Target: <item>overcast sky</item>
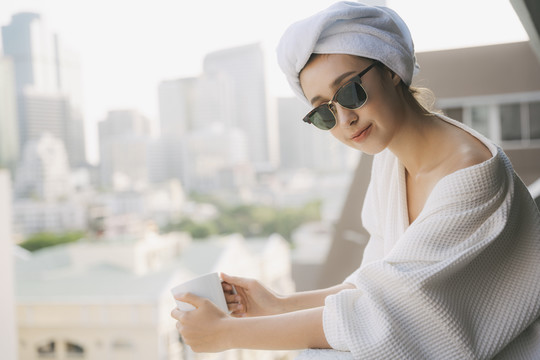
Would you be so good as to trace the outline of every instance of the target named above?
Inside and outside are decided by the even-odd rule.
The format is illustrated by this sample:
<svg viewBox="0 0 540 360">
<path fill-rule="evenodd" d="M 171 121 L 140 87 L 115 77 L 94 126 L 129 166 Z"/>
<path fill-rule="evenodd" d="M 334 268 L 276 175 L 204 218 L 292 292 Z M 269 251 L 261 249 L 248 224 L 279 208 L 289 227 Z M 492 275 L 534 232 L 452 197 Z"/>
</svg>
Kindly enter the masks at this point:
<svg viewBox="0 0 540 360">
<path fill-rule="evenodd" d="M 261 41 L 267 56 L 267 65 L 272 74 L 269 78 L 271 93 L 276 96 L 292 95 L 277 67 L 274 50 L 283 31 L 291 23 L 326 7 L 335 2 L 327 0 L 209 0 L 203 1 L 165 0 L 0 0 L 0 25 L 8 25 L 12 14 L 21 11 L 32 11 L 40 13 L 52 31 L 56 32 L 80 55 L 83 72 L 83 93 L 86 118 L 90 129 L 103 119 L 109 109 L 136 108 L 154 120 L 157 119 L 157 85 L 161 80 L 200 75 L 203 57 L 212 51 Z M 508 0 L 390 0 L 385 3 L 398 12 L 410 27 L 417 51 L 424 51 L 527 40 L 527 36 Z"/>
</svg>

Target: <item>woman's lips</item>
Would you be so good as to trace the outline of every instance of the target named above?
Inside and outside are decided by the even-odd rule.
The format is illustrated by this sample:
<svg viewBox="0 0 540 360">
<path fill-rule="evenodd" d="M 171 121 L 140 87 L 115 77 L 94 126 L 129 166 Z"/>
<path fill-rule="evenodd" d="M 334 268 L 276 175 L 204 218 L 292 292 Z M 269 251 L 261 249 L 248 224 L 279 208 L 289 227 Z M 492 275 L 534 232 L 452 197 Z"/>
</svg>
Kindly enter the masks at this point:
<svg viewBox="0 0 540 360">
<path fill-rule="evenodd" d="M 351 139 L 356 142 L 360 142 L 362 141 L 368 136 L 372 126 L 372 124 L 371 124 L 367 126 L 367 127 L 360 131 L 354 134 Z"/>
</svg>

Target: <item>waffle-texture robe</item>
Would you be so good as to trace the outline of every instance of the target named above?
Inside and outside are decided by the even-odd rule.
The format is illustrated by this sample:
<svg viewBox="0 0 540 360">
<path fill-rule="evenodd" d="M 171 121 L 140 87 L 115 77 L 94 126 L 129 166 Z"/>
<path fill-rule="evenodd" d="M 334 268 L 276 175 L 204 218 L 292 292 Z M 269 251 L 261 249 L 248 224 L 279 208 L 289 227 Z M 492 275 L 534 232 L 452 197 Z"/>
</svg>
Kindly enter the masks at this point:
<svg viewBox="0 0 540 360">
<path fill-rule="evenodd" d="M 440 117 L 474 135 L 489 148 L 493 156 L 483 163 L 457 171 L 443 178 L 436 184 L 419 216 L 409 225 L 406 197 L 405 168 L 388 149 L 376 155 L 362 213 L 362 222 L 371 235 L 361 267 L 345 280 L 358 288 L 327 297 L 323 315 L 324 333 L 332 348 L 350 352 L 347 358 L 362 359 L 490 359 L 540 359 L 540 214 L 526 187 L 515 173 L 510 162 L 502 150 L 483 136 L 448 118 Z M 331 358 L 337 354 L 326 351 L 308 352 L 300 358 Z"/>
</svg>

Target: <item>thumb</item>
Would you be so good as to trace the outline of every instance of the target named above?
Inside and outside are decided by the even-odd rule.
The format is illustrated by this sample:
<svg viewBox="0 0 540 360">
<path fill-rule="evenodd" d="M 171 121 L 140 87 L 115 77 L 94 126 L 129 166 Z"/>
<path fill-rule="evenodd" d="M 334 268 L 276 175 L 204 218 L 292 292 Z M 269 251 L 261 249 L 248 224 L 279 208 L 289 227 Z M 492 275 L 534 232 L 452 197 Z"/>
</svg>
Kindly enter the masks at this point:
<svg viewBox="0 0 540 360">
<path fill-rule="evenodd" d="M 203 298 L 196 295 L 192 293 L 184 293 L 182 294 L 178 294 L 175 296 L 175 300 L 176 299 L 183 302 L 188 303 L 192 305 L 197 308 L 199 308 L 203 300 Z"/>
</svg>

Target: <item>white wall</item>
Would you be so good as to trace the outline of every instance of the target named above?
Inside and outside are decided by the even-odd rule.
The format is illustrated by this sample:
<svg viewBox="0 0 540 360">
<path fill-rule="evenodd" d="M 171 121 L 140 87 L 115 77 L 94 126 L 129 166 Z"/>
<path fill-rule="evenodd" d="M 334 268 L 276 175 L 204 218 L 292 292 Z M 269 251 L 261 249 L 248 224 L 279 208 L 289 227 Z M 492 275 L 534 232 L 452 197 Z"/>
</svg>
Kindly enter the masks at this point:
<svg viewBox="0 0 540 360">
<path fill-rule="evenodd" d="M 13 240 L 11 236 L 11 222 L 12 218 L 11 211 L 11 188 L 9 172 L 0 169 L 0 295 L 0 332 L 0 349 L 2 349 L 2 358 L 8 360 L 13 360 L 17 359 L 17 338 L 15 318 L 14 288 L 13 275 Z"/>
</svg>

